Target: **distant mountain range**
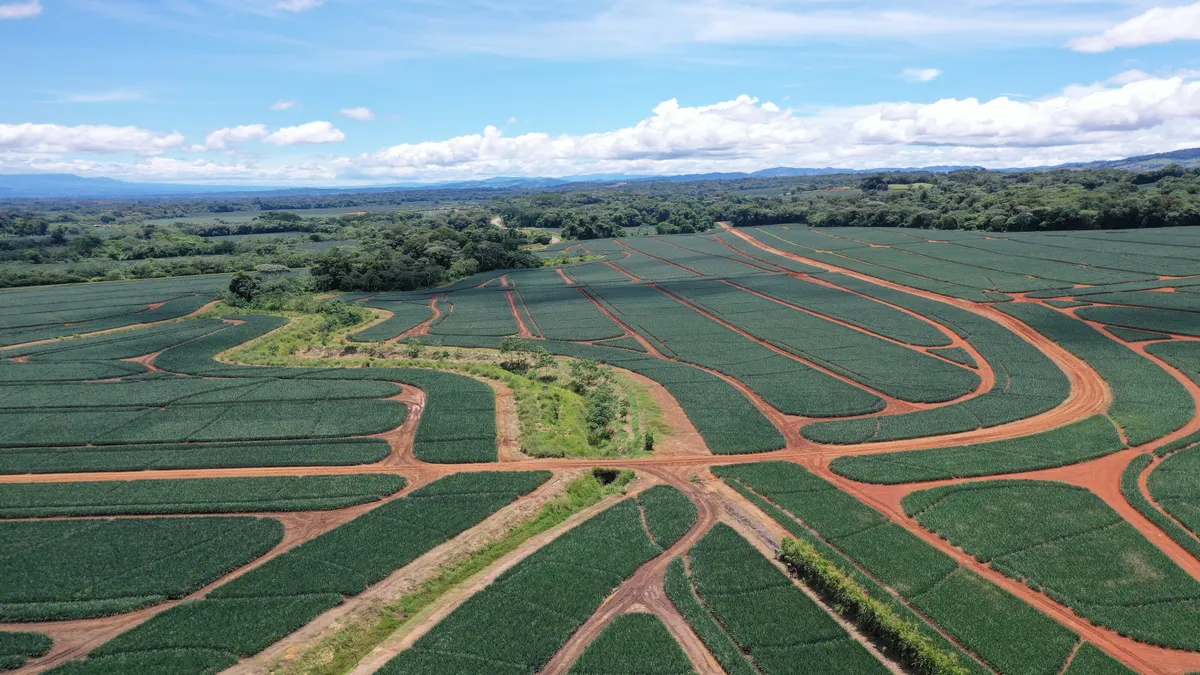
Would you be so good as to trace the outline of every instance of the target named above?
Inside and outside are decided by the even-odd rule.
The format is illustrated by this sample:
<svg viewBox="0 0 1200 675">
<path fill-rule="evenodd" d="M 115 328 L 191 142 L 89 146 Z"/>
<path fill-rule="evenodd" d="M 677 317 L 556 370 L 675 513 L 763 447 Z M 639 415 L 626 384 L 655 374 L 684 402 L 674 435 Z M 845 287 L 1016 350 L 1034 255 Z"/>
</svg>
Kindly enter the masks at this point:
<svg viewBox="0 0 1200 675">
<path fill-rule="evenodd" d="M 754 178 L 794 177 L 841 174 L 920 172 L 942 173 L 983 167 L 963 166 L 931 166 L 923 167 L 857 169 L 776 167 L 749 173 L 733 172 L 673 175 L 590 174 L 557 178 L 543 177 L 497 177 L 479 180 L 432 183 L 409 183 L 339 188 L 238 186 L 127 182 L 108 178 L 87 178 L 70 174 L 0 174 L 0 199 L 61 198 L 105 199 L 117 198 L 158 197 L 249 196 L 382 192 L 412 189 L 485 189 L 546 188 L 578 183 L 598 182 L 602 183 L 663 181 L 684 182 Z M 1169 152 L 1107 161 L 1066 164 L 1038 169 L 1077 169 L 1082 170 L 1111 169 L 1142 171 L 1160 168 L 1175 163 L 1188 168 L 1200 167 L 1200 147 Z"/>
</svg>

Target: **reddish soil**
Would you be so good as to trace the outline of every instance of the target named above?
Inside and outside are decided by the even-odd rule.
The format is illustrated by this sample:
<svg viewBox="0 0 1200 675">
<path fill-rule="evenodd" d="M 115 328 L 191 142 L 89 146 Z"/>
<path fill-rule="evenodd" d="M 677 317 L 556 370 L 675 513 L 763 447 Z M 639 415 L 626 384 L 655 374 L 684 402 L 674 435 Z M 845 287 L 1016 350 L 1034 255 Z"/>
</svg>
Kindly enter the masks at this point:
<svg viewBox="0 0 1200 675">
<path fill-rule="evenodd" d="M 511 291 L 506 291 L 505 294 L 513 316 L 518 325 L 520 337 L 530 339 L 538 339 L 529 329 L 517 307 L 513 292 Z"/>
<path fill-rule="evenodd" d="M 705 276 L 700 272 L 668 259 L 638 250 L 618 240 L 613 240 L 614 242 L 630 251 L 630 255 L 637 253 L 654 259 L 690 273 L 699 276 Z"/>
<path fill-rule="evenodd" d="M 433 313 L 431 317 L 415 327 L 393 338 L 386 341 L 386 344 L 394 344 L 405 338 L 419 336 L 424 336 L 429 335 L 429 330 L 432 324 L 442 316 L 442 312 L 439 306 L 439 300 L 441 296 L 436 294 L 431 297 L 430 304 L 430 308 Z M 454 310 L 451 305 L 451 312 Z"/>
<path fill-rule="evenodd" d="M 636 282 L 641 280 L 641 279 L 622 267 L 620 267 L 614 263 L 607 260 L 604 264 L 626 276 L 630 278 L 630 280 Z"/>
<path fill-rule="evenodd" d="M 202 306 L 191 313 L 177 318 L 145 323 L 133 324 L 116 328 L 80 334 L 76 338 L 92 337 L 137 329 L 141 329 L 178 321 L 197 316 L 215 307 L 219 301 L 213 301 Z M 34 341 L 0 347 L 0 352 L 6 350 L 29 347 L 56 342 L 60 338 L 53 338 L 42 340 Z"/>
<path fill-rule="evenodd" d="M 557 267 L 556 271 L 566 284 L 570 285 L 575 283 L 566 273 L 562 267 Z"/>
</svg>

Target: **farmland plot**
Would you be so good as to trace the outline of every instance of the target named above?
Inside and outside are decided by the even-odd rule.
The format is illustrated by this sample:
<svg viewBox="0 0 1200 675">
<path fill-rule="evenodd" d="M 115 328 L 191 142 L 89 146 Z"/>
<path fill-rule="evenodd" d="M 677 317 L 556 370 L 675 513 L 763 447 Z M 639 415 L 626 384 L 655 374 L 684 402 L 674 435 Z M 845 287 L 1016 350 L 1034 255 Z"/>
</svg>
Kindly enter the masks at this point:
<svg viewBox="0 0 1200 675">
<path fill-rule="evenodd" d="M 391 317 L 376 325 L 354 333 L 350 336 L 351 340 L 362 342 L 376 342 L 385 341 L 396 337 L 416 327 L 433 316 L 433 312 L 429 302 L 409 301 L 381 301 L 372 299 L 365 302 L 366 306 L 384 310 L 392 313 Z"/>
<path fill-rule="evenodd" d="M 157 664 L 172 663 L 170 672 L 182 675 L 208 673 L 224 669 L 243 657 L 259 652 L 346 598 L 357 594 L 429 550 L 473 526 L 522 495 L 532 491 L 550 476 L 545 472 L 456 474 L 425 486 L 406 497 L 389 502 L 278 557 L 210 593 L 206 598 L 178 605 L 93 650 L 86 661 L 65 664 L 54 673 L 82 674 L 127 672 L 152 673 Z"/>
<path fill-rule="evenodd" d="M 887 673 L 888 669 L 853 638 L 820 606 L 798 589 L 787 575 L 777 568 L 729 526 L 719 522 L 690 552 L 693 589 L 712 615 L 763 675 L 823 673 Z"/>
<path fill-rule="evenodd" d="M 686 655 L 658 617 L 652 614 L 633 613 L 617 616 L 588 647 L 568 672 L 572 675 L 695 675 Z"/>
<path fill-rule="evenodd" d="M 1200 336 L 1200 318 L 1196 313 L 1166 309 L 1131 307 L 1102 306 L 1077 309 L 1077 315 L 1084 319 L 1110 325 L 1155 332 L 1193 336 Z"/>
<path fill-rule="evenodd" d="M 1110 386 L 1114 399 L 1107 414 L 1123 429 L 1130 445 L 1137 446 L 1159 438 L 1185 425 L 1193 417 L 1195 406 L 1189 393 L 1175 378 L 1151 361 L 1081 321 L 1056 311 L 1029 303 L 1009 303 L 999 309 L 1023 321 L 1085 361 L 1101 375 Z"/>
<path fill-rule="evenodd" d="M 795 464 L 772 462 L 715 468 L 713 472 L 751 498 L 761 495 L 799 521 L 811 534 L 795 528 L 797 523 L 789 518 L 779 521 L 802 537 L 829 545 L 869 576 L 871 583 L 888 587 L 956 639 L 958 643 L 1001 674 L 1059 674 L 1078 638 L 1075 634 L 1007 592 L 979 576 L 866 505 Z M 883 600 L 889 593 L 880 589 Z"/>
<path fill-rule="evenodd" d="M 64 520 L 0 522 L 0 622 L 21 622 L 78 619 L 118 614 L 186 595 L 269 551 L 283 537 L 283 526 L 275 519 L 242 517 L 207 517 L 203 518 L 160 518 L 121 520 Z"/>
<path fill-rule="evenodd" d="M 1094 267 L 1085 267 L 1081 265 L 1044 259 L 1033 259 L 962 246 L 955 243 L 940 244 L 921 242 L 898 244 L 896 248 L 912 252 L 930 258 L 998 272 L 1026 275 L 1053 282 L 1094 285 L 1153 280 L 1158 275 Z"/>
<path fill-rule="evenodd" d="M 905 509 L 925 526 L 993 567 L 1044 592 L 1093 622 L 1145 642 L 1187 650 L 1200 650 L 1200 583 L 1168 558 L 1106 504 L 1086 489 L 1059 483 L 1032 481 L 994 481 L 949 486 L 915 493 L 905 498 Z"/>
<path fill-rule="evenodd" d="M 637 502 L 627 498 L 581 524 L 515 565 L 463 604 L 379 671 L 382 675 L 440 673 L 453 674 L 486 670 L 493 673 L 528 673 L 540 671 L 577 628 L 584 623 L 606 597 L 642 565 L 663 551 L 644 527 Z M 662 505 L 649 500 L 640 506 L 649 514 Z"/>
<path fill-rule="evenodd" d="M 802 432 L 805 437 L 818 442 L 843 444 L 916 438 L 995 426 L 1022 419 L 1050 410 L 1065 400 L 1069 393 L 1069 383 L 1064 373 L 1045 355 L 1032 345 L 993 321 L 954 306 L 879 286 L 842 275 L 829 274 L 823 277 L 832 283 L 911 310 L 950 328 L 970 343 L 991 366 L 997 378 L 991 390 L 967 401 L 933 409 L 872 419 L 823 422 L 807 425 Z"/>
<path fill-rule="evenodd" d="M 509 304 L 507 294 L 498 289 L 482 289 L 480 290 L 463 290 L 444 296 L 444 306 L 442 317 L 430 326 L 430 333 L 437 335 L 459 335 L 504 336 L 517 334 L 519 329 Z"/>
<path fill-rule="evenodd" d="M 550 340 L 577 341 L 587 341 L 617 338 L 625 335 L 625 331 L 610 319 L 578 288 L 560 287 L 523 289 L 518 292 L 520 303 L 527 308 L 541 336 Z"/>
<path fill-rule="evenodd" d="M 402 476 L 369 474 L 341 476 L 268 477 L 119 481 L 35 484 L 0 484 L 0 518 L 71 516 L 102 516 L 148 514 L 227 513 L 277 511 L 298 511 L 334 509 L 378 500 L 403 488 L 406 481 Z"/>
<path fill-rule="evenodd" d="M 0 632 L 0 671 L 19 668 L 29 658 L 43 655 L 49 650 L 52 644 L 51 640 L 44 635 L 37 633 L 17 632 Z"/>
<path fill-rule="evenodd" d="M 980 379 L 977 374 L 923 353 L 813 315 L 787 307 L 721 282 L 708 280 L 664 285 L 665 288 L 754 336 L 892 397 L 911 402 L 942 402 L 963 396 L 979 385 Z"/>
<path fill-rule="evenodd" d="M 1200 452 L 1196 447 L 1175 453 L 1168 457 L 1149 474 L 1147 481 L 1147 486 L 1153 499 L 1165 510 L 1194 534 L 1200 534 L 1200 492 L 1195 488 L 1200 482 Z"/>
<path fill-rule="evenodd" d="M 725 257 L 691 250 L 687 247 L 694 237 L 684 236 L 657 238 L 631 238 L 622 242 L 623 245 L 654 257 L 666 260 L 703 276 L 722 277 L 733 277 L 763 274 L 765 270 L 758 266 L 750 264 L 732 251 L 727 250 Z"/>
<path fill-rule="evenodd" d="M 630 285 L 597 287 L 592 290 L 627 324 L 632 326 L 664 352 L 687 362 L 714 369 L 744 383 L 759 394 L 770 404 L 785 413 L 820 417 L 867 413 L 881 409 L 884 401 L 875 396 L 767 348 L 651 287 Z"/>
</svg>

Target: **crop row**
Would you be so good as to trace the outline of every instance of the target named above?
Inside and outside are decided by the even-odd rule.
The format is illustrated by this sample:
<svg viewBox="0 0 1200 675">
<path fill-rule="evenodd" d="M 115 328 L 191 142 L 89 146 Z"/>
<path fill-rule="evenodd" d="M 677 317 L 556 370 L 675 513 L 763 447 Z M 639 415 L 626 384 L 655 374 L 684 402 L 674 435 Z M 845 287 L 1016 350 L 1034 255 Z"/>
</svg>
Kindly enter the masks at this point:
<svg viewBox="0 0 1200 675">
<path fill-rule="evenodd" d="M 356 438 L 271 442 L 147 444 L 136 445 L 33 447 L 0 449 L 0 474 L 84 472 L 97 471 L 139 471 L 151 469 L 198 469 L 232 467 L 291 466 L 321 466 L 367 464 L 383 460 L 390 452 L 390 446 L 385 440 L 377 438 Z"/>
<path fill-rule="evenodd" d="M 575 527 L 512 567 L 468 600 L 378 672 L 383 675 L 479 672 L 508 673 L 539 672 L 573 633 L 618 586 L 641 566 L 661 552 L 644 527 L 638 504 L 632 499 L 626 499 Z M 649 521 L 662 502 L 654 500 L 641 503 Z"/>
<path fill-rule="evenodd" d="M 727 249 L 718 256 L 710 252 L 691 250 L 693 241 L 697 241 L 700 247 L 705 246 L 700 238 L 686 235 L 670 237 L 645 237 L 629 238 L 622 241 L 624 245 L 649 255 L 669 261 L 705 276 L 726 278 L 762 274 L 765 269 L 746 260 L 735 252 Z M 659 280 L 653 277 L 641 277 L 647 279 Z M 689 278 L 695 275 L 686 274 Z"/>
<path fill-rule="evenodd" d="M 1171 339 L 1170 335 L 1114 326 L 1106 326 L 1105 329 L 1110 333 L 1126 343 L 1135 343 Z M 1047 301 L 1050 303 L 1056 302 L 1054 301 Z"/>
<path fill-rule="evenodd" d="M 882 399 L 798 361 L 769 349 L 649 286 L 628 285 L 596 287 L 592 290 L 627 324 L 658 345 L 659 349 L 683 361 L 710 368 L 741 381 L 760 395 L 770 404 L 784 413 L 820 417 L 849 415 L 872 412 L 883 408 Z"/>
<path fill-rule="evenodd" d="M 1096 303 L 1110 304 L 1192 312 L 1200 312 L 1200 294 L 1183 292 L 1126 292 L 1099 293 L 1086 296 L 1088 301 Z M 1200 264 L 1195 264 L 1194 268 L 1200 268 Z"/>
<path fill-rule="evenodd" d="M 1200 542 L 1195 542 L 1195 536 L 1200 534 L 1200 495 L 1195 487 L 1200 483 L 1200 452 L 1194 447 L 1166 457 L 1147 478 L 1147 487 L 1152 497 L 1167 512 L 1191 531 L 1193 536 L 1189 548 L 1200 558 Z"/>
<path fill-rule="evenodd" d="M 974 390 L 981 381 L 977 374 L 921 352 L 811 314 L 791 308 L 719 281 L 702 280 L 664 285 L 666 289 L 748 333 L 773 345 L 892 397 L 912 402 L 941 402 L 960 397 Z M 785 277 L 787 283 L 801 283 Z"/>
<path fill-rule="evenodd" d="M 1029 259 L 1062 263 L 1076 266 L 1076 272 L 1056 267 L 1053 273 L 1059 278 L 1089 270 L 1103 273 L 1107 270 L 1113 270 L 1151 275 L 1156 279 L 1161 275 L 1185 275 L 1194 273 L 1198 266 L 1193 262 L 1176 258 L 1138 254 L 1127 251 L 1119 252 L 1086 249 L 1087 240 L 1080 238 L 1050 237 L 1024 233 L 1007 233 L 1000 235 L 980 232 L 958 239 L 952 242 L 973 251 L 983 251 L 1015 259 Z M 1006 261 L 1003 268 L 1010 271 L 1016 268 Z M 1112 281 L 1096 282 L 1081 282 L 1096 285 L 1113 283 Z"/>
<path fill-rule="evenodd" d="M 387 503 L 272 560 L 208 594 L 204 599 L 183 603 L 118 636 L 91 652 L 87 661 L 67 664 L 53 671 L 57 675 L 172 672 L 180 675 L 219 672 L 242 657 L 254 654 L 306 624 L 321 613 L 379 581 L 431 549 L 475 525 L 524 494 L 528 494 L 549 477 L 547 472 L 455 474 L 427 485 L 408 496 Z"/>
<path fill-rule="evenodd" d="M 0 383 L 0 406 L 10 411 L 21 409 L 124 407 L 132 406 L 159 407 L 186 405 L 233 404 L 298 401 L 312 402 L 345 399 L 374 399 L 390 397 L 400 393 L 400 388 L 392 383 L 368 380 L 354 381 L 350 380 L 317 382 L 309 380 L 241 379 L 211 379 L 195 377 L 169 377 L 150 380 L 136 380 L 106 383 L 66 383 L 8 386 Z"/>
<path fill-rule="evenodd" d="M 355 342 L 380 342 L 394 338 L 414 328 L 434 315 L 428 301 L 399 301 L 389 302 L 372 300 L 364 303 L 370 307 L 386 310 L 392 313 L 391 317 L 376 325 L 354 333 L 348 337 Z"/>
<path fill-rule="evenodd" d="M 1010 303 L 999 307 L 1004 312 L 1021 320 L 1083 360 L 1098 372 L 1108 384 L 1113 394 L 1113 401 L 1108 411 L 1109 416 L 1124 430 L 1130 445 L 1138 446 L 1166 435 L 1190 421 L 1195 411 L 1195 405 L 1186 388 L 1168 373 L 1151 361 L 1085 323 L 1063 313 L 1031 303 Z"/>
<path fill-rule="evenodd" d="M 159 518 L 112 520 L 94 519 L 0 522 L 0 622 L 22 622 L 79 619 L 118 614 L 186 595 L 269 551 L 281 540 L 285 530 L 279 521 L 268 518 L 236 517 L 205 517 L 197 518 Z"/>
<path fill-rule="evenodd" d="M 1161 511 L 1143 494 L 1139 482 L 1140 474 L 1154 462 L 1154 454 L 1144 453 L 1132 459 L 1123 472 L 1121 480 L 1121 493 L 1128 503 L 1161 529 L 1177 543 L 1195 556 L 1200 557 L 1200 542 L 1194 534 L 1177 522 L 1178 516 L 1166 515 Z M 1183 501 L 1185 511 L 1192 501 L 1185 495 Z M 1168 476 L 1167 481 L 1174 484 L 1176 476 Z M 1188 471 L 1183 475 L 1191 479 Z M 1160 497 L 1152 495 L 1157 502 Z"/>
<path fill-rule="evenodd" d="M 1200 650 L 1200 583 L 1179 567 L 1109 506 L 1087 489 L 1060 483 L 1033 481 L 990 481 L 949 486 L 913 493 L 904 499 L 905 510 L 925 526 L 990 566 L 1043 592 L 1093 622 L 1145 642 L 1179 649 Z"/>
<path fill-rule="evenodd" d="M 126 359 L 156 352 L 229 327 L 230 325 L 216 320 L 205 319 L 163 325 L 137 330 L 123 331 L 102 335 L 70 340 L 59 341 L 28 347 L 20 347 L 4 351 L 4 357 L 26 357 L 35 362 L 96 361 Z"/>
<path fill-rule="evenodd" d="M 458 335 L 503 336 L 518 334 L 519 329 L 509 303 L 507 293 L 498 289 L 460 290 L 443 296 L 439 303 L 439 307 L 443 313 L 430 327 L 430 333 L 438 335 Z"/>
<path fill-rule="evenodd" d="M 925 242 L 916 242 L 909 244 L 900 244 L 896 248 L 938 260 L 981 269 L 986 275 L 995 272 L 1031 276 L 1051 282 L 1097 285 L 1151 280 L 1159 274 L 1142 273 L 1092 266 L 1084 266 L 1074 263 L 1016 255 L 1012 251 L 998 252 L 989 250 L 985 247 L 965 246 L 955 242 L 940 244 Z M 1014 286 L 1008 289 L 1015 291 L 1019 288 Z"/>
<path fill-rule="evenodd" d="M 964 402 L 906 414 L 881 416 L 874 419 L 822 422 L 808 425 L 802 430 L 805 437 L 818 442 L 848 444 L 875 441 L 897 440 L 952 433 L 995 426 L 1026 418 L 1051 409 L 1066 399 L 1070 391 L 1069 381 L 1060 369 L 1039 350 L 996 322 L 963 309 L 842 275 L 825 275 L 825 279 L 835 284 L 911 310 L 951 329 L 970 343 L 986 360 L 995 374 L 995 383 L 992 389 Z"/>
<path fill-rule="evenodd" d="M 707 610 L 720 624 L 746 657 L 763 673 L 821 673 L 826 672 L 885 673 L 889 670 L 849 634 L 828 612 L 799 589 L 785 573 L 768 560 L 728 525 L 719 522 L 689 553 L 691 564 L 691 579 L 695 592 Z"/>
<path fill-rule="evenodd" d="M 1163 309 L 1132 307 L 1100 306 L 1082 308 L 1076 312 L 1081 318 L 1105 324 L 1148 331 L 1193 336 L 1200 336 L 1200 323 L 1196 313 Z"/>
<path fill-rule="evenodd" d="M 737 280 L 738 284 L 819 314 L 839 320 L 910 345 L 935 347 L 949 345 L 952 341 L 931 322 L 921 320 L 882 302 L 841 289 L 787 276 L 763 276 Z"/>
<path fill-rule="evenodd" d="M 57 516 L 101 516 L 146 514 L 233 513 L 274 511 L 300 511 L 333 509 L 379 500 L 402 489 L 407 481 L 401 476 L 382 474 L 351 475 L 115 481 L 37 484 L 0 484 L 0 518 L 52 517 Z"/>
<path fill-rule="evenodd" d="M 831 548 L 822 551 L 880 600 L 893 593 L 953 638 L 961 647 L 1002 675 L 1052 675 L 1060 672 L 1078 639 L 1074 633 L 1010 594 L 958 564 L 954 560 L 869 507 L 797 465 L 789 463 L 773 462 L 717 468 L 713 471 L 740 492 L 758 500 L 768 499 L 779 508 L 767 508 L 769 514 L 799 537 Z M 972 661 L 960 658 L 960 664 L 972 668 Z M 913 614 L 897 609 L 898 614 L 912 618 Z"/>
<path fill-rule="evenodd" d="M 518 307 L 522 304 L 527 308 L 542 337 L 548 339 L 568 341 L 600 340 L 619 337 L 625 334 L 624 330 L 610 319 L 578 288 L 561 286 L 548 288 L 544 287 L 527 288 L 520 290 L 517 296 L 520 300 Z"/>
<path fill-rule="evenodd" d="M 41 656 L 48 652 L 52 645 L 51 639 L 39 633 L 19 632 L 0 632 L 0 672 L 18 668 L 24 664 L 28 658 Z"/>
<path fill-rule="evenodd" d="M 1125 446 L 1112 422 L 1104 415 L 1095 415 L 1081 421 L 1033 435 L 962 446 L 840 457 L 831 462 L 831 469 L 842 476 L 861 482 L 891 484 L 1013 473 L 1075 464 L 1119 451 Z"/>
<path fill-rule="evenodd" d="M 644 613 L 631 613 L 617 616 L 590 644 L 569 671 L 569 675 L 696 675 L 688 658 L 662 622 L 656 615 Z"/>
</svg>

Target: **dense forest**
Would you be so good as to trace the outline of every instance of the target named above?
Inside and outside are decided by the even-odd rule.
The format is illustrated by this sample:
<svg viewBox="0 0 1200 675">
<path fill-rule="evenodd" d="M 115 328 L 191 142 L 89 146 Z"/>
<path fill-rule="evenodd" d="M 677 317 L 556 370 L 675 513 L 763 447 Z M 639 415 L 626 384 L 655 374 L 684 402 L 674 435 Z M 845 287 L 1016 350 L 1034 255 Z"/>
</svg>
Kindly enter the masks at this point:
<svg viewBox="0 0 1200 675">
<path fill-rule="evenodd" d="M 794 222 L 825 227 L 850 226 L 1016 231 L 1130 228 L 1200 225 L 1200 170 L 1171 166 L 1149 171 L 1098 170 L 909 172 L 683 181 L 662 180 L 572 184 L 545 188 L 434 189 L 215 198 L 112 200 L 11 200 L 0 205 L 0 286 L 250 271 L 264 266 L 311 269 L 316 287 L 327 290 L 406 290 L 433 285 L 495 268 L 538 266 L 539 258 L 527 249 L 557 236 L 568 240 L 707 231 L 719 220 L 739 227 Z"/>
</svg>

